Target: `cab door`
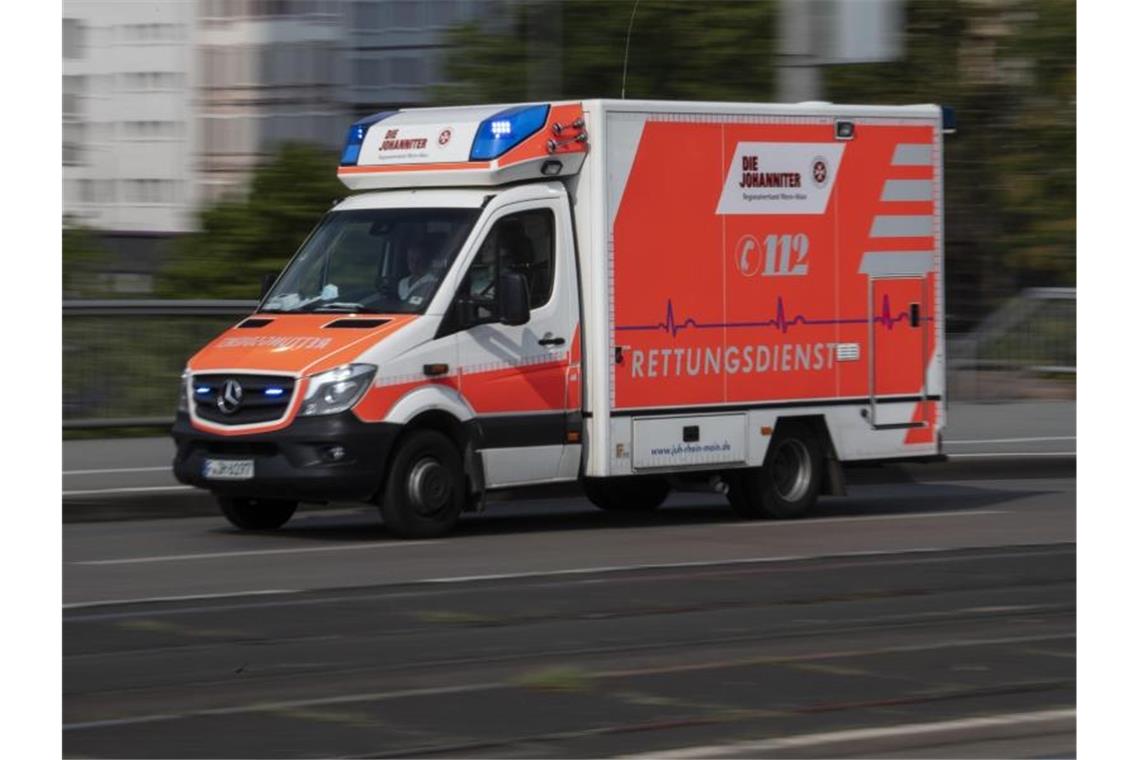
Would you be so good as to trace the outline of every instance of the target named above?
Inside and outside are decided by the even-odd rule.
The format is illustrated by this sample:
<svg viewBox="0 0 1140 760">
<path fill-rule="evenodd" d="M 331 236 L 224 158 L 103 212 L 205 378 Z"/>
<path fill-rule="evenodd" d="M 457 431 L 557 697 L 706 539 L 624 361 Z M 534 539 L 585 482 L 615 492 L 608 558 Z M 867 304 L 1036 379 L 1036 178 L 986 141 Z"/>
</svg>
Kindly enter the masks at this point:
<svg viewBox="0 0 1140 760">
<path fill-rule="evenodd" d="M 510 203 L 497 210 L 484 227 L 484 235 L 456 293 L 455 306 L 468 326 L 458 333 L 459 390 L 476 413 L 477 447 L 482 451 L 485 483 L 491 487 L 577 478 L 580 447 L 575 427 L 580 419 L 576 341 L 578 322 L 577 280 L 568 204 L 564 192 L 555 198 L 547 191 L 542 199 Z M 510 270 L 524 275 L 529 289 L 530 317 L 524 325 L 506 325 L 500 322 L 496 295 L 499 275 Z"/>
</svg>

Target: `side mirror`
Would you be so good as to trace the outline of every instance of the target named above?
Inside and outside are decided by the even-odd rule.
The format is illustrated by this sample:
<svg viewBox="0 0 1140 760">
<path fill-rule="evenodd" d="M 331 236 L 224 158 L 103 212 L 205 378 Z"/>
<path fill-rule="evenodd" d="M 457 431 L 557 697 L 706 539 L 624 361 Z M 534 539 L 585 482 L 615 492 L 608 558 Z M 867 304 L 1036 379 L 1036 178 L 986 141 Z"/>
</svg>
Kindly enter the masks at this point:
<svg viewBox="0 0 1140 760">
<path fill-rule="evenodd" d="M 526 324 L 530 318 L 529 294 L 527 280 L 523 274 L 508 271 L 501 274 L 497 284 L 497 290 L 499 298 L 499 306 L 500 322 L 505 325 L 514 326 Z"/>
<path fill-rule="evenodd" d="M 265 298 L 277 279 L 278 275 L 274 273 L 275 274 L 264 274 L 261 279 L 260 295 L 259 300 L 263 300 Z"/>
</svg>

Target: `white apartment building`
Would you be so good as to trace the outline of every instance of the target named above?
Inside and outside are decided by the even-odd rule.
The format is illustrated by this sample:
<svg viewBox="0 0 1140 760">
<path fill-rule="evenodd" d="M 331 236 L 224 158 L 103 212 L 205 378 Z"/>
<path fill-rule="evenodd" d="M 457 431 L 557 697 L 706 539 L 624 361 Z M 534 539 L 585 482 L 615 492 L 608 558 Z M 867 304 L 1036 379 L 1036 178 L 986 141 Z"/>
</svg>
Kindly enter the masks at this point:
<svg viewBox="0 0 1140 760">
<path fill-rule="evenodd" d="M 106 232 L 140 236 L 180 233 L 195 229 L 195 213 L 202 205 L 243 189 L 254 165 L 280 141 L 302 141 L 339 150 L 347 127 L 356 115 L 429 103 L 433 86 L 443 83 L 448 28 L 476 20 L 503 0 L 63 0 L 63 112 L 64 214 L 77 222 Z"/>
<path fill-rule="evenodd" d="M 64 213 L 84 224 L 102 229 L 130 232 L 178 232 L 190 229 L 196 198 L 193 151 L 195 138 L 192 114 L 193 72 L 193 4 L 188 0 L 141 2 L 126 0 L 65 0 L 63 10 L 63 117 Z"/>
</svg>

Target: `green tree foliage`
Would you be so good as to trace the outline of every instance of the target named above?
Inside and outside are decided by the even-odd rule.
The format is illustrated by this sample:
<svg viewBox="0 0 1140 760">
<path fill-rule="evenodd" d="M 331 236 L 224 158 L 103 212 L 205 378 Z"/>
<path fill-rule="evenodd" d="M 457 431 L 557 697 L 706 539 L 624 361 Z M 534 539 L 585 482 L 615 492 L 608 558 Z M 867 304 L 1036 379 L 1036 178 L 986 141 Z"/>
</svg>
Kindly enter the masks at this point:
<svg viewBox="0 0 1140 760">
<path fill-rule="evenodd" d="M 1075 4 L 1070 0 L 1008 0 L 996 3 L 971 0 L 913 0 L 906 5 L 905 58 L 898 62 L 829 68 L 826 72 L 826 99 L 844 102 L 907 103 L 930 102 L 954 105 L 958 115 L 958 134 L 947 137 L 945 163 L 947 280 L 951 327 L 967 327 L 1023 286 L 1075 284 L 1076 112 Z"/>
<path fill-rule="evenodd" d="M 542 99 L 616 97 L 620 95 L 626 36 L 634 6 L 634 0 L 576 0 L 572 2 L 531 2 L 504 5 L 501 17 L 457 28 L 448 40 L 453 46 L 444 66 L 448 83 L 437 90 L 436 101 L 445 104 L 526 101 L 536 79 L 545 81 L 543 68 L 557 67 L 551 90 L 542 89 Z M 626 97 L 636 98 L 724 100 L 763 100 L 773 93 L 772 46 L 776 28 L 778 6 L 772 2 L 747 2 L 716 0 L 692 3 L 669 0 L 640 0 L 630 35 Z"/>
<path fill-rule="evenodd" d="M 285 144 L 256 168 L 244 196 L 226 198 L 200 212 L 197 232 L 180 240 L 172 261 L 161 274 L 158 287 L 161 296 L 176 298 L 257 298 L 262 275 L 279 272 L 334 200 L 348 193 L 336 177 L 337 157 L 322 149 L 302 144 Z"/>
<path fill-rule="evenodd" d="M 104 280 L 101 275 L 110 254 L 103 248 L 95 234 L 88 228 L 73 223 L 65 218 L 62 235 L 62 285 L 64 298 L 93 298 L 107 295 Z"/>
</svg>

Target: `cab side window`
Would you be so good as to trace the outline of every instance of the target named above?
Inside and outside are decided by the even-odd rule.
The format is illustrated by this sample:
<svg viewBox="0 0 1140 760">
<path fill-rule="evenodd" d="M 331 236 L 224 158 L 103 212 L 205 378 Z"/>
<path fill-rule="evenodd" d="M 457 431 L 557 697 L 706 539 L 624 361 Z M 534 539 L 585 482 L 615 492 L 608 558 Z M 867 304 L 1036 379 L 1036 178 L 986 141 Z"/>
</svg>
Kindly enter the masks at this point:
<svg viewBox="0 0 1140 760">
<path fill-rule="evenodd" d="M 467 300 L 474 305 L 476 320 L 480 322 L 497 320 L 496 283 L 501 272 L 510 271 L 522 274 L 527 280 L 530 297 L 530 308 L 535 309 L 549 303 L 554 277 L 554 217 L 551 209 L 535 209 L 505 216 L 495 223 L 476 255 L 457 293 L 457 298 Z"/>
</svg>

